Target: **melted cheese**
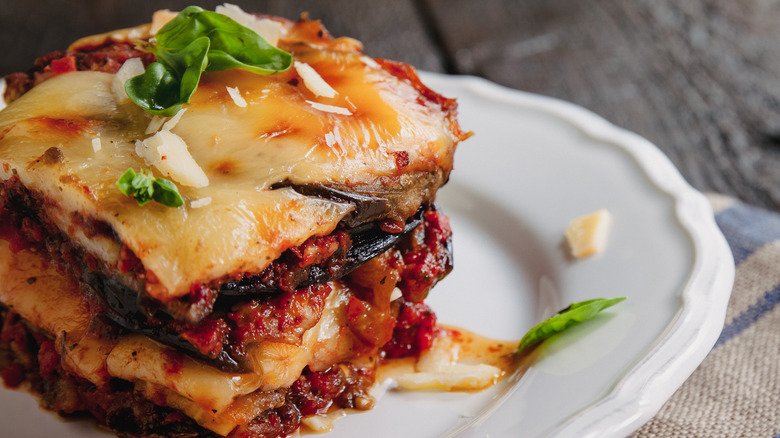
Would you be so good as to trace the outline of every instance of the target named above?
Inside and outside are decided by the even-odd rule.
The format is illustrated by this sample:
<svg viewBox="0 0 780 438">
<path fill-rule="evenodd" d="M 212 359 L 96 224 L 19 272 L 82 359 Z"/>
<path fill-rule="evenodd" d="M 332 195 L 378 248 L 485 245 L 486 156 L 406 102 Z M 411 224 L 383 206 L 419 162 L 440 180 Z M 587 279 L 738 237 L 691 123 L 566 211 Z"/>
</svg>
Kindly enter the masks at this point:
<svg viewBox="0 0 780 438">
<path fill-rule="evenodd" d="M 26 250 L 14 254 L 6 241 L 0 239 L 0 301 L 10 308 L 24 317 L 34 325 L 52 334 L 68 333 L 77 336 L 84 333 L 91 318 L 88 303 L 82 298 L 75 281 L 64 277 L 38 255 Z"/>
<path fill-rule="evenodd" d="M 142 141 L 136 141 L 135 146 L 136 153 L 145 159 L 146 163 L 154 167 L 166 177 L 171 179 L 176 183 L 192 187 L 201 188 L 209 185 L 208 178 L 189 153 L 186 143 L 178 136 L 170 131 L 164 129 L 157 132 L 152 136 Z"/>
<path fill-rule="evenodd" d="M 106 384 L 112 376 L 137 383 L 147 397 L 154 401 L 163 388 L 168 405 L 182 410 L 202 425 L 216 432 L 226 434 L 237 425 L 250 420 L 267 408 L 258 401 L 262 392 L 290 386 L 307 366 L 318 371 L 353 358 L 353 339 L 346 325 L 347 290 L 338 283 L 332 283 L 333 291 L 328 298 L 320 322 L 305 333 L 301 345 L 267 342 L 253 345 L 248 352 L 256 372 L 246 374 L 228 373 L 203 364 L 141 335 L 131 334 L 114 341 L 103 339 L 87 331 L 92 315 L 75 282 L 57 272 L 38 255 L 28 251 L 12 253 L 7 242 L 0 240 L 0 300 L 30 322 L 57 337 L 64 368 L 98 385 Z"/>
<path fill-rule="evenodd" d="M 228 373 L 202 364 L 140 335 L 127 335 L 115 341 L 106 340 L 87 330 L 92 316 L 75 283 L 54 270 L 39 255 L 26 251 L 12 253 L 6 241 L 0 242 L 0 300 L 30 322 L 57 336 L 63 367 L 74 374 L 101 386 L 109 382 L 110 378 L 121 378 L 135 383 L 136 390 L 155 403 L 181 410 L 203 427 L 225 436 L 238 425 L 245 424 L 265 410 L 282 403 L 284 396 L 271 391 L 291 385 L 306 366 L 314 370 L 323 370 L 335 364 L 354 359 L 353 338 L 346 326 L 346 305 L 349 300 L 348 291 L 337 282 L 331 283 L 334 289 L 328 298 L 320 322 L 305 333 L 301 346 L 269 342 L 253 346 L 249 352 L 257 372 L 248 374 Z M 432 349 L 424 353 L 417 362 L 407 359 L 394 360 L 380 366 L 377 382 L 392 378 L 402 389 L 477 390 L 489 386 L 519 366 L 514 353 L 517 343 L 492 340 L 449 327 L 449 336 L 437 339 Z M 310 419 L 306 422 L 312 429 L 327 430 L 329 422 Z"/>
<path fill-rule="evenodd" d="M 308 365 L 315 369 L 323 369 L 351 358 L 352 336 L 339 336 L 344 334 L 345 321 L 346 291 L 334 283 L 334 290 L 326 302 L 326 307 L 318 324 L 306 332 L 300 345 L 275 342 L 265 342 L 251 346 L 249 354 L 255 373 L 239 374 L 221 371 L 185 356 L 173 358 L 182 362 L 173 369 L 171 364 L 173 351 L 142 335 L 129 335 L 120 340 L 107 359 L 107 368 L 110 375 L 130 381 L 144 381 L 165 387 L 191 400 L 204 409 L 214 412 L 221 412 L 230 406 L 235 397 L 248 394 L 258 390 L 268 391 L 289 386 L 299 377 L 303 369 Z"/>
<path fill-rule="evenodd" d="M 491 386 L 503 376 L 504 372 L 500 367 L 483 363 L 469 364 L 459 363 L 460 344 L 456 343 L 451 337 L 440 337 L 435 340 L 433 346 L 428 350 L 422 353 L 416 363 L 414 372 L 400 374 L 395 377 L 395 381 L 400 388 L 409 390 L 436 389 L 451 391 L 456 390 L 480 390 Z"/>
<path fill-rule="evenodd" d="M 278 406 L 267 403 L 275 399 L 267 400 L 266 395 L 258 392 L 237 398 L 225 412 L 215 413 L 204 408 L 190 400 L 164 387 L 146 382 L 137 382 L 135 388 L 148 399 L 152 400 L 161 405 L 180 410 L 203 427 L 221 435 L 226 436 L 238 425 L 246 424 L 267 409 Z M 284 402 L 284 396 L 280 395 L 280 404 Z"/>
<path fill-rule="evenodd" d="M 312 235 L 328 234 L 354 207 L 350 204 L 303 196 L 288 189 L 269 190 L 275 183 L 322 184 L 343 187 L 364 187 L 374 193 L 409 191 L 412 201 L 402 207 L 409 216 L 425 197 L 430 197 L 450 169 L 457 136 L 440 106 L 424 100 L 411 84 L 365 62 L 359 53 L 306 49 L 295 58 L 311 66 L 339 93 L 333 98 L 324 98 L 328 105 L 346 110 L 341 114 L 318 110 L 307 102 L 325 105 L 313 92 L 294 82 L 295 70 L 267 77 L 237 70 L 204 74 L 200 85 L 182 117 L 171 130 L 186 143 L 189 153 L 209 182 L 208 187 L 179 187 L 186 205 L 176 210 L 151 203 L 141 208 L 117 189 L 114 182 L 128 169 L 148 168 L 147 162 L 135 153 L 135 142 L 147 138 L 146 130 L 151 118 L 133 103 L 122 103 L 113 89 L 114 75 L 97 72 L 73 72 L 44 81 L 0 112 L 0 180 L 18 174 L 25 186 L 57 201 L 58 226 L 67 233 L 71 211 L 110 223 L 119 238 L 159 280 L 159 284 L 147 284 L 147 293 L 165 302 L 188 293 L 191 286 L 236 274 L 259 272 L 286 249 L 299 244 Z M 107 242 L 96 244 L 82 235 L 74 238 L 110 264 L 117 260 L 118 245 Z M 227 91 L 227 87 L 240 89 L 247 107 L 238 107 Z M 394 152 L 407 152 L 410 164 L 401 171 L 397 167 Z M 53 147 L 60 151 L 61 161 L 48 163 L 40 158 Z M 416 186 L 419 174 L 437 174 L 432 186 Z M 193 210 L 189 201 L 211 197 L 211 204 Z M 99 135 L 102 148 L 95 152 L 90 141 Z"/>
<path fill-rule="evenodd" d="M 125 90 L 125 82 L 131 78 L 140 75 L 144 73 L 144 68 L 143 63 L 140 58 L 131 58 L 126 61 L 113 77 L 112 84 L 112 88 L 119 103 L 126 103 L 130 100 Z"/>
</svg>

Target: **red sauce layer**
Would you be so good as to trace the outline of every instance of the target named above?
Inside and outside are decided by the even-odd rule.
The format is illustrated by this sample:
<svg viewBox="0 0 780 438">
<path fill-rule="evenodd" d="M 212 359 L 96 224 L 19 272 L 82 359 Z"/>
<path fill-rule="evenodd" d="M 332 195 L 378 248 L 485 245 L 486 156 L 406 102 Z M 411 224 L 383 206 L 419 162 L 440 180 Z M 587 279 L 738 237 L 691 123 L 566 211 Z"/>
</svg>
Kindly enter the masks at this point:
<svg viewBox="0 0 780 438">
<path fill-rule="evenodd" d="M 297 344 L 305 331 L 314 326 L 322 315 L 325 300 L 332 289 L 326 285 L 316 285 L 292 290 L 306 266 L 317 264 L 326 269 L 337 269 L 352 240 L 343 230 L 330 235 L 311 238 L 301 245 L 291 249 L 267 269 L 264 275 L 284 284 L 287 291 L 212 309 L 218 295 L 211 289 L 195 289 L 189 298 L 209 313 L 203 320 L 193 323 L 167 318 L 148 318 L 134 321 L 132 329 L 166 334 L 169 343 L 186 343 L 203 358 L 215 359 L 225 352 L 239 362 L 244 358 L 248 344 L 270 340 Z M 360 343 L 360 352 L 369 352 L 380 348 L 393 339 L 390 356 L 413 355 L 430 346 L 430 332 L 435 323 L 435 316 L 421 302 L 435 283 L 451 270 L 451 232 L 447 218 L 434 209 L 423 214 L 423 223 L 396 246 L 358 268 L 344 279 L 353 293 L 348 304 L 348 327 Z M 44 215 L 46 200 L 24 189 L 17 176 L 0 183 L 0 238 L 10 242 L 14 250 L 30 248 L 49 256 L 60 271 L 79 279 L 92 272 L 105 272 L 112 276 L 112 268 L 104 266 L 71 241 Z M 149 275 L 131 252 L 123 248 L 117 270 L 132 277 Z M 111 228 L 104 223 L 79 216 L 73 220 L 88 235 L 103 235 L 114 238 Z M 391 307 L 389 297 L 396 286 L 402 291 L 403 299 Z M 134 301 L 138 298 L 134 293 L 130 299 Z"/>
<path fill-rule="evenodd" d="M 14 73 L 6 76 L 6 90 L 4 96 L 7 104 L 15 100 L 38 84 L 54 76 L 73 71 L 98 71 L 110 73 L 116 73 L 126 60 L 132 58 L 141 58 L 145 66 L 155 61 L 155 56 L 151 53 L 140 50 L 132 43 L 127 41 L 117 42 L 107 39 L 101 44 L 81 47 L 76 50 L 64 52 L 60 51 L 55 51 L 37 58 L 32 69 L 27 72 Z"/>
<path fill-rule="evenodd" d="M 117 378 L 100 387 L 70 374 L 61 367 L 61 358 L 50 336 L 30 326 L 14 312 L 0 306 L 0 375 L 6 387 L 15 388 L 26 382 L 39 395 L 44 406 L 62 415 L 91 415 L 101 424 L 115 431 L 119 436 L 180 438 L 196 436 L 207 438 L 217 438 L 216 434 L 203 428 L 179 411 L 153 403 L 134 391 L 132 383 Z M 316 373 L 306 369 L 298 380 L 289 388 L 267 393 L 268 400 L 282 400 L 281 405 L 264 411 L 248 423 L 235 429 L 229 434 L 228 438 L 272 438 L 289 435 L 299 428 L 302 416 L 322 413 L 331 408 L 369 409 L 374 404 L 368 392 L 375 378 L 373 364 L 364 369 L 351 364 L 341 364 Z M 172 360 L 173 367 L 178 360 Z"/>
</svg>

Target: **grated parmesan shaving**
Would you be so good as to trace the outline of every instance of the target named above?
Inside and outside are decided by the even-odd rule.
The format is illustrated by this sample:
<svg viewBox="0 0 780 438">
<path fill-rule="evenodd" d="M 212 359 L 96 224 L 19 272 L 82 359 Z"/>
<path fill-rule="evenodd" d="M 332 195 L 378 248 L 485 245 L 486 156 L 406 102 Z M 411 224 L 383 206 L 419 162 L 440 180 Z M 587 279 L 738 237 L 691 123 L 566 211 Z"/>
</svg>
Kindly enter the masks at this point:
<svg viewBox="0 0 780 438">
<path fill-rule="evenodd" d="M 179 121 L 186 110 L 186 108 L 182 108 L 173 116 L 166 122 L 162 125 L 162 130 L 164 130 L 171 131 Z"/>
<path fill-rule="evenodd" d="M 324 135 L 325 142 L 328 147 L 332 147 L 337 144 L 336 143 L 336 138 L 334 133 L 330 132 L 329 132 Z"/>
<path fill-rule="evenodd" d="M 136 141 L 136 153 L 147 161 L 150 165 L 155 167 L 163 174 L 186 186 L 199 187 L 204 187 L 209 185 L 208 177 L 189 152 L 186 144 L 182 138 L 168 130 L 160 130 L 154 135 L 142 141 Z"/>
<path fill-rule="evenodd" d="M 276 21 L 255 16 L 244 11 L 238 6 L 234 4 L 226 3 L 215 8 L 215 12 L 227 16 L 242 25 L 253 30 L 257 33 L 271 45 L 277 46 L 282 27 L 281 23 Z"/>
<path fill-rule="evenodd" d="M 123 103 L 129 100 L 124 87 L 125 82 L 131 78 L 143 74 L 145 70 L 142 62 L 140 58 L 132 58 L 127 60 L 117 72 L 112 82 L 112 89 L 119 103 Z"/>
<path fill-rule="evenodd" d="M 145 134 L 150 134 L 162 130 L 171 131 L 179 121 L 186 110 L 186 108 L 182 108 L 173 116 L 169 118 L 164 117 L 160 116 L 153 116 L 145 131 Z"/>
<path fill-rule="evenodd" d="M 606 245 L 612 220 L 609 211 L 605 209 L 601 209 L 593 213 L 573 219 L 565 231 L 565 236 L 572 255 L 576 258 L 586 257 L 603 251 Z"/>
<path fill-rule="evenodd" d="M 210 204 L 212 200 L 211 197 L 203 197 L 205 198 L 201 198 L 194 200 L 192 200 L 190 204 L 191 208 L 200 208 L 206 206 Z"/>
<path fill-rule="evenodd" d="M 228 93 L 236 105 L 243 108 L 247 107 L 247 103 L 245 99 L 241 96 L 239 91 L 237 87 L 226 87 Z"/>
<path fill-rule="evenodd" d="M 338 94 L 319 74 L 316 70 L 306 63 L 295 61 L 294 66 L 297 72 L 301 77 L 305 86 L 317 96 L 332 98 Z"/>
<path fill-rule="evenodd" d="M 253 30 L 271 45 L 277 46 L 282 29 L 282 23 L 277 21 L 265 18 L 261 18 L 245 12 L 239 6 L 232 4 L 226 3 L 215 8 L 215 12 L 227 16 L 240 24 Z M 154 12 L 150 29 L 150 35 L 155 35 L 164 26 L 176 16 L 178 12 L 165 9 Z"/>
<path fill-rule="evenodd" d="M 145 134 L 150 134 L 159 131 L 164 123 L 166 118 L 161 116 L 153 116 L 150 122 L 145 131 Z"/>
<path fill-rule="evenodd" d="M 353 114 L 347 109 L 342 107 L 324 104 L 307 100 L 305 101 L 313 107 L 313 108 L 321 111 L 326 112 L 343 115 L 347 115 L 348 116 Z"/>
<path fill-rule="evenodd" d="M 91 142 L 93 150 L 93 152 L 97 153 L 99 151 L 102 149 L 101 141 L 99 136 L 94 138 L 93 138 Z"/>
</svg>

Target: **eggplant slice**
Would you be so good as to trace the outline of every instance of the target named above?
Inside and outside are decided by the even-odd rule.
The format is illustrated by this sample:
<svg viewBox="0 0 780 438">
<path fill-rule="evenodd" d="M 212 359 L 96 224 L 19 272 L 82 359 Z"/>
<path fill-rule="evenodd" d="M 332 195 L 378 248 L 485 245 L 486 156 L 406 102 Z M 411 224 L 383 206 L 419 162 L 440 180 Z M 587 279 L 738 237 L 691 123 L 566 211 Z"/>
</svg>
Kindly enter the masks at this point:
<svg viewBox="0 0 780 438">
<path fill-rule="evenodd" d="M 388 233 L 380 229 L 377 222 L 367 223 L 348 230 L 353 243 L 348 250 L 344 261 L 340 263 L 336 269 L 325 269 L 320 265 L 311 265 L 307 267 L 303 279 L 296 285 L 296 289 L 326 282 L 343 277 L 367 261 L 391 248 L 419 225 L 422 221 L 423 207 L 415 215 L 406 222 L 404 230 L 399 233 Z M 220 296 L 242 296 L 269 293 L 274 294 L 280 291 L 278 287 L 273 284 L 264 283 L 261 276 L 254 276 L 235 281 L 225 282 L 220 290 Z"/>
<path fill-rule="evenodd" d="M 130 331 L 143 334 L 164 344 L 186 352 L 190 355 L 228 372 L 242 372 L 241 358 L 233 357 L 225 349 L 215 358 L 205 356 L 189 343 L 179 338 L 178 333 L 170 329 L 181 325 L 171 323 L 171 316 L 162 310 L 157 303 L 138 293 L 118 280 L 97 272 L 84 274 L 82 281 L 100 297 L 106 308 L 105 315 L 116 324 Z M 425 207 L 421 207 L 416 214 L 407 220 L 403 231 L 399 233 L 389 233 L 382 230 L 378 221 L 369 222 L 346 230 L 352 239 L 352 243 L 343 261 L 338 264 L 338 269 L 325 269 L 320 265 L 312 265 L 305 267 L 303 280 L 297 284 L 297 289 L 323 283 L 343 277 L 372 258 L 390 249 L 420 225 Z M 234 303 L 257 298 L 270 298 L 284 292 L 273 284 L 263 283 L 262 276 L 258 275 L 224 283 L 219 291 L 219 295 L 214 305 L 214 310 L 229 310 Z"/>
</svg>

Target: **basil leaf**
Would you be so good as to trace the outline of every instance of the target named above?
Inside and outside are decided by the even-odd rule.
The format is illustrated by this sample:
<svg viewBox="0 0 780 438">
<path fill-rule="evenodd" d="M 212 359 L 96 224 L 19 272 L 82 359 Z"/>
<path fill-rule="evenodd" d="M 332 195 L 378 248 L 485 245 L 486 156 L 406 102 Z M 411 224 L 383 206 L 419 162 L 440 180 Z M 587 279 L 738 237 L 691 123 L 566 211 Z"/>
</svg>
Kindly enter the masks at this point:
<svg viewBox="0 0 780 438">
<path fill-rule="evenodd" d="M 218 71 L 236 68 L 244 69 L 257 74 L 270 74 L 285 70 L 292 65 L 292 55 L 273 46 L 267 42 L 255 32 L 224 15 L 202 9 L 196 6 L 191 6 L 186 8 L 156 34 L 157 46 L 170 50 L 180 50 L 188 45 L 191 40 L 207 36 L 211 43 L 208 55 L 208 64 L 206 71 Z"/>
<path fill-rule="evenodd" d="M 134 197 L 139 205 L 144 205 L 152 199 L 152 194 L 153 190 L 152 185 L 152 180 L 145 177 L 142 173 L 136 174 L 131 167 L 117 180 L 116 184 L 119 188 L 121 192 L 127 196 Z"/>
<path fill-rule="evenodd" d="M 578 323 L 592 319 L 601 311 L 616 304 L 625 300 L 625 296 L 620 298 L 606 299 L 601 298 L 574 303 L 560 312 L 535 326 L 524 335 L 518 346 L 517 353 L 521 352 Z"/>
<path fill-rule="evenodd" d="M 155 178 L 152 186 L 154 190 L 152 197 L 153 200 L 163 205 L 170 207 L 180 207 L 184 202 L 174 183 L 168 180 L 161 178 Z"/>
<path fill-rule="evenodd" d="M 176 51 L 172 50 L 159 49 L 155 51 L 158 61 L 166 65 L 170 70 L 174 71 L 176 75 L 180 80 L 179 84 L 178 103 L 188 103 L 191 96 L 197 88 L 202 73 L 205 69 L 208 61 L 208 53 L 210 46 L 209 38 L 203 37 L 194 40 L 184 48 Z M 173 115 L 179 110 L 177 110 L 167 115 Z"/>
<path fill-rule="evenodd" d="M 151 114 L 163 116 L 172 116 L 189 100 L 197 87 L 202 73 L 238 68 L 257 74 L 271 74 L 288 69 L 292 64 L 292 55 L 269 44 L 254 31 L 243 26 L 226 16 L 190 5 L 157 32 L 152 50 L 158 61 L 149 66 L 144 74 L 130 79 L 125 84 L 126 93 L 135 103 Z"/>
<path fill-rule="evenodd" d="M 181 91 L 181 84 L 175 73 L 162 63 L 156 62 L 149 65 L 144 74 L 131 78 L 124 83 L 125 90 L 129 98 L 146 111 L 154 115 L 168 116 L 176 113 L 181 108 L 182 104 L 180 97 Z"/>
<path fill-rule="evenodd" d="M 131 167 L 117 180 L 116 184 L 122 193 L 127 196 L 135 199 L 140 207 L 153 200 L 168 207 L 177 207 L 183 205 L 183 200 L 173 182 L 162 178 L 154 178 L 141 171 L 137 174 Z"/>
</svg>

